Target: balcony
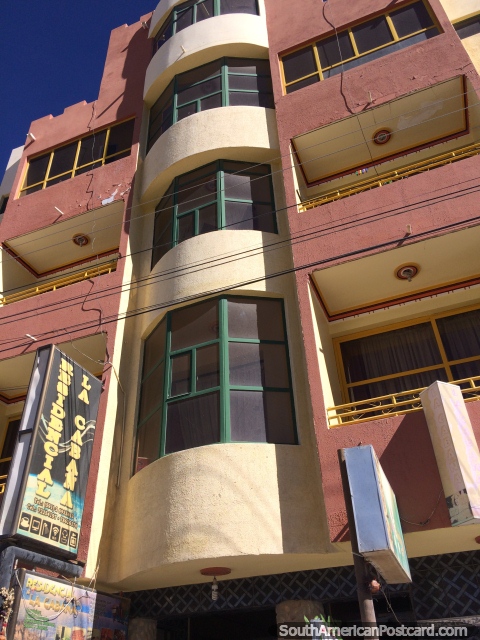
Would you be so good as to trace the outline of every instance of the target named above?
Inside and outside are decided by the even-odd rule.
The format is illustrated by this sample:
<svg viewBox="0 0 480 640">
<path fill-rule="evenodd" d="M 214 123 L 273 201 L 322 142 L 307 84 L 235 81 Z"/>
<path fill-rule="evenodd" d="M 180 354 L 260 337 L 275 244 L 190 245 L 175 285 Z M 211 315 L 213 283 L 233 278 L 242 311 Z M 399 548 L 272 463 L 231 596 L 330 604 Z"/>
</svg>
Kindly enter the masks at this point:
<svg viewBox="0 0 480 640">
<path fill-rule="evenodd" d="M 0 296 L 0 305 L 6 305 L 51 291 L 54 291 L 60 288 L 102 275 L 110 273 L 116 270 L 117 261 L 113 260 L 81 271 L 67 276 L 42 283 L 35 287 L 10 294 L 6 296 Z"/>
<path fill-rule="evenodd" d="M 478 98 L 468 79 L 461 75 L 449 80 L 398 98 L 378 106 L 371 104 L 362 112 L 296 136 L 292 140 L 292 153 L 295 175 L 298 209 L 302 212 L 444 166 L 477 155 L 480 150 L 480 111 Z"/>
<path fill-rule="evenodd" d="M 388 417 L 401 415 L 423 410 L 419 395 L 426 387 L 420 388 L 356 402 L 331 407 L 327 409 L 328 421 L 330 428 L 337 428 L 347 425 L 357 424 Z M 453 381 L 453 384 L 460 385 L 465 402 L 480 400 L 480 375 L 462 380 Z"/>
<path fill-rule="evenodd" d="M 108 274 L 116 270 L 124 205 L 123 199 L 65 220 L 58 214 L 58 220 L 48 226 L 5 240 L 0 251 L 0 307 L 14 303 L 89 279 Z"/>
<path fill-rule="evenodd" d="M 318 197 L 303 201 L 299 206 L 299 211 L 306 211 L 310 209 L 366 191 L 380 187 L 409 177 L 415 175 L 429 171 L 435 168 L 451 164 L 463 159 L 478 155 L 480 152 L 480 143 L 476 143 L 450 152 L 438 155 L 426 160 L 408 165 L 400 169 L 382 174 L 360 182 L 355 185 L 334 190 Z"/>
</svg>

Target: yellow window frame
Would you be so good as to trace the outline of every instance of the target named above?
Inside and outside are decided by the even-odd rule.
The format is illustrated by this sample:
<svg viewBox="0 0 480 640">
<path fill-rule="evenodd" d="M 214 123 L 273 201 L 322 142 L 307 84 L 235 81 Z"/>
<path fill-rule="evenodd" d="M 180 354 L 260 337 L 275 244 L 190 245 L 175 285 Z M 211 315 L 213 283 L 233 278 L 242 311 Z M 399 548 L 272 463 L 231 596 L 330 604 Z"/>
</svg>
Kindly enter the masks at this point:
<svg viewBox="0 0 480 640">
<path fill-rule="evenodd" d="M 408 34 L 402 37 L 399 37 L 395 28 L 390 14 L 394 13 L 401 8 L 404 8 L 417 3 L 420 0 L 414 0 L 401 6 L 395 6 L 391 11 L 375 16 L 338 32 L 338 36 L 348 32 L 351 45 L 354 51 L 355 55 L 338 63 L 324 67 L 321 66 L 317 46 L 327 39 L 332 37 L 332 33 L 313 42 L 308 45 L 299 47 L 281 56 L 281 75 L 285 95 L 287 92 L 287 88 L 302 81 L 317 75 L 320 81 L 324 79 L 323 72 L 340 66 L 355 59 L 360 58 L 387 47 L 435 28 L 440 31 L 440 28 L 435 16 L 432 11 L 430 5 L 425 0 L 421 0 L 429 15 L 432 20 L 433 25 Z M 352 29 L 381 16 L 385 17 L 393 39 L 393 41 L 359 54 Z M 286 81 L 283 64 L 283 58 L 294 53 L 308 48 L 312 48 L 317 68 L 315 72 L 306 75 L 289 82 Z"/>
<path fill-rule="evenodd" d="M 87 134 L 69 143 L 60 145 L 49 152 L 40 154 L 29 159 L 22 184 L 23 184 L 19 191 L 19 197 L 24 192 L 39 186 L 44 189 L 50 186 L 49 182 L 65 176 L 74 177 L 77 171 L 93 165 L 96 165 L 101 162 L 101 166 L 105 165 L 106 161 L 117 156 L 131 152 L 131 146 L 124 150 L 107 155 L 107 151 L 110 137 L 111 130 L 127 122 L 133 121 L 134 117 L 125 120 Z M 87 138 L 93 134 L 101 134 L 106 130 L 106 134 L 102 155 L 100 158 L 78 166 L 78 162 L 82 140 Z M 50 177 L 50 172 L 55 152 L 76 142 L 77 146 L 73 167 L 71 170 Z M 30 162 L 49 154 L 50 155 L 44 179 L 31 185 L 26 186 Z"/>
<path fill-rule="evenodd" d="M 480 305 L 473 305 L 468 307 L 425 316 L 408 321 L 404 321 L 381 327 L 350 334 L 333 339 L 333 344 L 342 393 L 345 403 L 352 403 L 349 394 L 349 389 L 355 387 L 416 374 L 431 370 L 444 369 L 449 382 L 455 381 L 450 367 L 469 362 L 480 361 L 480 355 L 454 360 L 449 360 L 442 342 L 436 320 L 461 314 L 480 309 Z M 341 350 L 341 344 L 346 342 L 413 326 L 429 322 L 431 326 L 442 361 L 436 365 L 429 366 L 363 380 L 351 383 L 347 382 Z"/>
</svg>

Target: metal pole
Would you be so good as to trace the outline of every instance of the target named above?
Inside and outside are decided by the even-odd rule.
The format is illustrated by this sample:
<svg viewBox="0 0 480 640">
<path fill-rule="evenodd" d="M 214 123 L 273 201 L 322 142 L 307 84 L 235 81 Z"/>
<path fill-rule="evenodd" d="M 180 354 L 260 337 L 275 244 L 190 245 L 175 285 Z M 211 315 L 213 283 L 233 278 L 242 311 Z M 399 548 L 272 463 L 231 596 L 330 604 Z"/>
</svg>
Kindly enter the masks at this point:
<svg viewBox="0 0 480 640">
<path fill-rule="evenodd" d="M 344 453 L 344 449 L 339 449 L 338 453 L 342 482 L 343 490 L 346 506 L 349 530 L 350 534 L 354 565 L 355 574 L 357 585 L 357 593 L 362 623 L 377 624 L 373 600 L 372 595 L 368 587 L 371 577 L 368 564 L 359 553 L 351 495 Z"/>
</svg>

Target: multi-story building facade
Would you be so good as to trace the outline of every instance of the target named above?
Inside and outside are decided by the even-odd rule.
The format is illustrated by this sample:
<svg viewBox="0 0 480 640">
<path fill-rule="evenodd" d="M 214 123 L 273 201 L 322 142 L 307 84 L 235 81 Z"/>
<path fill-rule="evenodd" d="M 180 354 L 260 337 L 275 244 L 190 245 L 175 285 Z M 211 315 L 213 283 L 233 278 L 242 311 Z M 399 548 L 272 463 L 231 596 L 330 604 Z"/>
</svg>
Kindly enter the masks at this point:
<svg viewBox="0 0 480 640">
<path fill-rule="evenodd" d="M 128 592 L 132 600 L 132 635 L 175 639 L 275 637 L 275 621 L 327 611 L 346 622 L 358 616 L 348 526 L 337 455 L 338 449 L 371 443 L 396 494 L 412 572 L 412 585 L 387 586 L 376 600 L 378 618 L 457 618 L 479 614 L 480 525 L 452 527 L 419 393 L 436 380 L 460 384 L 477 440 L 480 434 L 480 317 L 477 195 L 480 140 L 480 2 L 401 1 L 223 0 L 161 0 L 151 16 L 113 31 L 97 102 L 70 106 L 61 116 L 33 121 L 24 148 L 15 151 L 1 188 L 3 218 L 0 224 L 3 338 L 0 359 L 0 417 L 4 438 L 1 472 L 5 477 L 36 347 L 53 342 L 104 381 L 78 556 L 87 582 L 95 578 L 98 589 Z M 211 600 L 211 577 L 219 578 L 220 598 Z"/>
</svg>

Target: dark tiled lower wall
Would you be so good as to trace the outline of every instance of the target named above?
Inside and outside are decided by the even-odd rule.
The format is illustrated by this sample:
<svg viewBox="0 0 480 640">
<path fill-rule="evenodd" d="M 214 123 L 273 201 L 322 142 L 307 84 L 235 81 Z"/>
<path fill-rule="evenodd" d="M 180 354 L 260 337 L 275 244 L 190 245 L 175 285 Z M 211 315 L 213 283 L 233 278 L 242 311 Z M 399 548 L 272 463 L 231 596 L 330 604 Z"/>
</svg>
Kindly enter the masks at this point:
<svg viewBox="0 0 480 640">
<path fill-rule="evenodd" d="M 285 600 L 296 599 L 329 601 L 356 597 L 356 590 L 353 567 L 342 567 L 264 576 L 220 582 L 221 597 L 216 603 L 211 600 L 210 583 L 134 592 L 127 594 L 132 600 L 132 617 L 151 618 L 159 619 L 219 611 L 226 611 L 273 606 Z M 480 615 L 480 552 L 473 551 L 410 559 L 413 585 L 391 585 L 387 588 L 393 593 L 410 589 L 414 609 L 417 619 L 431 619 Z"/>
</svg>

